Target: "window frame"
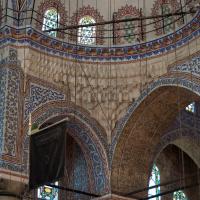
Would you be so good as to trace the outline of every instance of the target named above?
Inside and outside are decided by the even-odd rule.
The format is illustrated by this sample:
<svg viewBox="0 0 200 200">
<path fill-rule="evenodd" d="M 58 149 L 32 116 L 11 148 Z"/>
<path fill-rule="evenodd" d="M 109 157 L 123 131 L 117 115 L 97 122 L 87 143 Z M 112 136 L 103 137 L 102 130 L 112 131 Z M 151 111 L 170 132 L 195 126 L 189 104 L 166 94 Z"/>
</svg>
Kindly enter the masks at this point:
<svg viewBox="0 0 200 200">
<path fill-rule="evenodd" d="M 96 36 L 97 28 L 96 26 L 93 26 L 89 27 L 79 27 L 78 29 L 77 36 L 77 40 L 78 44 L 87 45 L 94 45 L 96 42 Z M 79 20 L 78 25 L 83 25 L 96 23 L 96 22 L 95 18 L 89 15 L 84 15 L 86 16 L 82 16 Z M 88 29 L 90 28 L 92 32 L 91 35 L 93 36 L 89 37 L 88 38 L 92 40 L 90 43 L 86 42 L 83 42 L 81 41 L 84 36 L 82 33 L 84 29 L 84 28 Z M 86 17 L 91 18 L 89 19 L 93 22 L 89 23 L 84 23 L 84 24 L 80 22 L 84 21 L 84 19 L 88 18 Z M 87 29 L 86 31 L 88 31 Z M 86 38 L 87 40 L 87 37 Z"/>
<path fill-rule="evenodd" d="M 57 9 L 53 7 L 51 7 L 47 9 L 46 10 L 44 13 L 42 25 L 42 30 L 43 32 L 52 28 L 59 28 L 59 24 L 61 17 Z M 48 16 L 48 12 L 52 12 L 50 11 L 55 11 L 56 13 L 56 21 L 53 20 L 53 22 Z M 48 35 L 53 37 L 57 37 L 58 33 L 57 31 L 51 31 L 46 33 L 48 34 Z M 48 23 L 48 20 L 52 22 L 53 23 L 55 23 L 55 27 L 50 27 L 47 25 L 45 24 Z"/>
<path fill-rule="evenodd" d="M 160 184 L 160 171 L 158 167 L 154 164 L 152 168 L 151 175 L 149 179 L 149 184 L 148 186 L 150 187 Z M 148 197 L 154 196 L 155 195 L 160 194 L 160 186 L 153 188 L 148 190 Z M 152 200 L 161 200 L 161 198 L 159 195 L 158 197 L 152 198 Z"/>
<path fill-rule="evenodd" d="M 177 190 L 179 191 L 175 191 L 173 194 L 173 200 L 188 200 L 187 196 L 185 194 L 182 190 Z M 180 195 L 182 196 L 174 196 L 176 195 Z M 179 193 L 180 194 L 178 194 L 178 193 Z"/>
</svg>

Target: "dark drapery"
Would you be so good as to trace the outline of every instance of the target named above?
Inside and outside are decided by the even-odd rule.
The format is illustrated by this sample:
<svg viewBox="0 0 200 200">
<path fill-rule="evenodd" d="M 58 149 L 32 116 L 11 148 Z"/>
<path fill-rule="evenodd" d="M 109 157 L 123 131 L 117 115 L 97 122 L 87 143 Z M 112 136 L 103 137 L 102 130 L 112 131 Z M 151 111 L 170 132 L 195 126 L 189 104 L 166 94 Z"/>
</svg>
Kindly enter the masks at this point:
<svg viewBox="0 0 200 200">
<path fill-rule="evenodd" d="M 64 176 L 65 159 L 66 139 L 66 121 L 61 123 L 60 123 L 40 131 L 30 137 L 30 165 L 29 188 L 33 189 L 38 187 L 55 181 Z"/>
</svg>

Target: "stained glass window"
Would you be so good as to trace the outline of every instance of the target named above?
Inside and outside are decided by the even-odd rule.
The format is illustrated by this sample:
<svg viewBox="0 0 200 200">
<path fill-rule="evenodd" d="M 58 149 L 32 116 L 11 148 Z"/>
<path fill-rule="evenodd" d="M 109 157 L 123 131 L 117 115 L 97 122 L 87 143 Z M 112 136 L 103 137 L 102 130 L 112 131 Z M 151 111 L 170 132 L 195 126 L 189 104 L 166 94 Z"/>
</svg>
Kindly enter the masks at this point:
<svg viewBox="0 0 200 200">
<path fill-rule="evenodd" d="M 171 31 L 173 31 L 173 22 L 172 24 L 173 20 L 173 17 L 171 16 L 167 17 L 165 17 L 164 20 L 164 29 L 165 33 L 167 33 Z M 162 7 L 162 14 L 165 15 L 167 14 L 172 13 L 171 9 L 169 4 L 163 4 Z"/>
<path fill-rule="evenodd" d="M 42 30 L 44 31 L 47 30 L 54 29 L 58 28 L 59 20 L 60 20 L 60 16 L 56 10 L 54 9 L 50 9 L 46 11 L 44 17 Z M 51 31 L 46 33 L 51 36 L 56 37 L 57 33 L 57 31 Z"/>
<path fill-rule="evenodd" d="M 153 168 L 151 174 L 151 176 L 149 182 L 149 187 L 150 187 L 160 184 L 160 172 L 157 166 L 154 163 Z M 160 193 L 160 187 L 154 187 L 156 188 L 149 189 L 148 194 L 149 197 L 156 195 Z M 161 199 L 160 196 L 158 197 L 152 198 L 152 200 L 159 200 Z"/>
<path fill-rule="evenodd" d="M 94 26 L 91 26 L 87 27 L 80 27 L 78 30 L 78 43 L 83 44 L 94 44 L 95 42 L 96 31 L 96 27 Z M 95 18 L 93 18 L 89 16 L 84 16 L 84 17 L 80 19 L 79 24 L 80 25 L 84 25 L 96 23 L 94 19 Z"/>
<path fill-rule="evenodd" d="M 125 31 L 124 37 L 125 35 L 124 39 L 129 43 L 133 42 L 135 38 L 134 32 L 135 28 L 135 26 L 133 22 L 134 21 L 126 21 L 124 24 L 124 33 Z M 126 16 L 125 19 L 127 19 L 131 18 L 131 16 Z"/>
<path fill-rule="evenodd" d="M 173 200 L 188 200 L 186 196 L 183 192 L 183 191 L 180 190 L 173 193 Z"/>
<path fill-rule="evenodd" d="M 42 185 L 39 189 L 38 187 L 38 191 L 37 195 L 38 199 L 43 200 L 58 200 L 58 190 L 57 188 L 53 188 L 49 186 L 45 186 L 47 185 L 43 186 Z M 58 185 L 58 182 L 56 182 L 55 185 Z"/>
<path fill-rule="evenodd" d="M 195 102 L 192 102 L 192 103 L 188 105 L 185 109 L 187 110 L 185 111 L 188 111 L 192 113 L 196 112 L 195 111 Z"/>
</svg>

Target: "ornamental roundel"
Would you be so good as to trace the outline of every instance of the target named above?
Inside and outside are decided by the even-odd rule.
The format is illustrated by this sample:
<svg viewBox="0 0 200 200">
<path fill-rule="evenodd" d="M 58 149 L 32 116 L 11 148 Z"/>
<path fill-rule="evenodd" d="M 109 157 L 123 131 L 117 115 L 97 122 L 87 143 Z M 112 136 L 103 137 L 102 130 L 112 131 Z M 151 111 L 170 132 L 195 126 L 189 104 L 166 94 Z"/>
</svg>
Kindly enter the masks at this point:
<svg viewBox="0 0 200 200">
<path fill-rule="evenodd" d="M 65 26 L 67 23 L 67 13 L 64 6 L 61 2 L 60 0 L 45 0 L 45 1 L 41 3 L 38 7 L 37 12 L 37 17 L 36 28 L 40 30 L 43 30 L 44 28 L 44 19 L 45 15 L 49 9 L 51 11 L 56 11 L 57 14 L 58 12 L 59 20 L 59 24 L 57 25 L 56 26 L 60 28 Z M 58 32 L 57 37 L 62 38 L 64 37 L 64 34 Z M 55 36 L 55 34 L 53 33 L 48 35 Z M 50 16 L 50 20 L 48 21 L 52 20 L 52 16 Z M 53 20 L 52 22 L 54 22 Z M 55 29 L 55 26 L 54 27 Z"/>
<path fill-rule="evenodd" d="M 144 34 L 143 36 L 144 30 L 143 26 L 142 28 L 141 25 L 141 21 L 126 21 L 128 22 L 116 23 L 114 26 L 115 43 L 117 44 L 132 43 L 140 41 L 144 39 Z M 118 10 L 113 17 L 115 21 L 116 20 L 127 19 L 136 17 L 140 17 L 141 14 L 139 10 L 134 6 L 125 4 L 127 5 L 123 7 Z"/>
<path fill-rule="evenodd" d="M 154 26 L 151 30 L 155 29 L 156 35 L 160 35 L 169 33 L 174 31 L 174 25 L 173 21 L 177 21 L 176 25 L 180 25 L 179 26 L 183 24 L 183 19 L 179 16 L 173 17 L 175 16 L 168 16 L 170 17 L 161 18 L 157 18 L 153 19 L 154 21 Z M 176 12 L 181 9 L 181 3 L 176 0 L 156 0 L 154 4 L 152 10 L 152 16 L 163 15 Z M 164 23 L 164 27 L 163 29 L 163 25 Z"/>
<path fill-rule="evenodd" d="M 95 22 L 97 23 L 102 22 L 104 21 L 103 17 L 98 10 L 93 7 L 89 7 L 91 6 L 89 4 L 86 8 L 85 6 L 79 9 L 78 12 L 74 13 L 72 17 L 71 18 L 71 25 L 80 25 L 80 23 L 83 19 L 83 24 L 88 24 L 89 21 L 90 21 L 91 23 Z M 80 44 L 100 44 L 100 45 L 104 43 L 104 37 L 103 39 L 104 31 L 104 26 L 102 25 L 100 26 L 94 27 L 92 28 L 92 32 L 88 29 L 83 32 L 85 32 L 84 34 L 89 31 L 89 34 L 88 39 L 91 38 L 93 38 L 90 40 L 94 40 L 94 39 L 96 40 L 92 42 L 90 41 L 89 43 L 84 40 L 85 41 L 81 43 L 80 40 L 85 38 L 83 37 L 80 39 L 79 37 L 84 35 L 80 35 L 80 30 L 74 30 L 76 29 L 71 30 L 70 39 L 71 41 L 79 43 L 80 41 Z M 94 35 L 94 31 L 95 29 L 95 33 Z M 89 37 L 90 35 L 93 37 Z M 89 20 L 88 22 L 88 18 Z M 90 28 L 91 30 L 91 27 Z"/>
</svg>

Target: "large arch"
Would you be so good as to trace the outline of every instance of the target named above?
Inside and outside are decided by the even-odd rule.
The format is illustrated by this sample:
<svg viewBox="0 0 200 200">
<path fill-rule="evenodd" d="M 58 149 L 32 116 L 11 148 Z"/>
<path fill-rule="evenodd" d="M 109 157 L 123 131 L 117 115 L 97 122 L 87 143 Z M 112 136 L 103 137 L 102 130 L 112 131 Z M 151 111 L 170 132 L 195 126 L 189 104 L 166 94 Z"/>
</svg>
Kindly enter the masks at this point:
<svg viewBox="0 0 200 200">
<path fill-rule="evenodd" d="M 53 101 L 55 102 L 50 102 L 40 107 L 32 113 L 32 123 L 38 124 L 39 126 L 52 119 L 57 117 L 60 118 L 68 117 L 69 120 L 67 124 L 67 128 L 70 135 L 77 143 L 81 148 L 85 156 L 89 171 L 91 175 L 89 180 L 92 186 L 91 192 L 103 195 L 110 191 L 109 185 L 109 172 L 107 155 L 106 144 L 103 144 L 102 139 L 98 136 L 101 135 L 101 136 L 105 135 L 104 129 L 93 119 L 88 115 L 90 114 L 72 103 L 62 101 Z M 24 149 L 25 149 L 23 158 L 27 159 L 28 155 L 28 151 L 29 147 L 28 143 L 29 137 L 25 136 L 24 139 Z M 28 124 L 26 124 L 25 129 L 27 132 Z M 24 161 L 25 165 L 28 163 Z M 26 167 L 24 165 L 24 170 Z"/>
<path fill-rule="evenodd" d="M 166 132 L 172 122 L 183 108 L 191 102 L 200 99 L 200 89 L 199 80 L 194 78 L 193 79 L 185 74 L 182 76 L 179 74 L 172 74 L 169 76 L 165 76 L 150 84 L 149 84 L 147 88 L 135 102 L 131 105 L 123 118 L 118 123 L 114 131 L 114 136 L 111 147 L 112 170 L 111 175 L 111 186 L 113 191 L 117 191 L 124 194 L 146 187 L 148 183 L 149 173 L 151 169 L 153 160 L 152 155 L 155 155 L 155 151 L 160 143 L 163 136 Z"/>
</svg>

